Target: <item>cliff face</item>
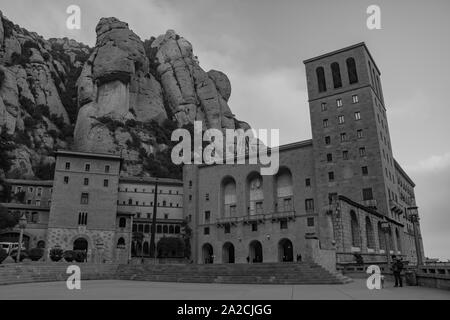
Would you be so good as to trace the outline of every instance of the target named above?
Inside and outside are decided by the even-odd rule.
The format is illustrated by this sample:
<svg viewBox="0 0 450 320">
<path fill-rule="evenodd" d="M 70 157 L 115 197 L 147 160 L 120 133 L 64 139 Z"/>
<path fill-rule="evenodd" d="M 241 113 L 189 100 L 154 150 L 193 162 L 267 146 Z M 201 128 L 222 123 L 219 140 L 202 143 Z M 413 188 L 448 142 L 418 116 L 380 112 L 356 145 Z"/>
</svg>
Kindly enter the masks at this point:
<svg viewBox="0 0 450 320">
<path fill-rule="evenodd" d="M 51 153 L 57 148 L 68 148 L 82 151 L 119 153 L 125 158 L 124 171 L 134 175 L 146 175 L 179 176 L 179 168 L 170 166 L 170 135 L 172 130 L 178 127 L 188 126 L 198 119 L 204 122 L 204 128 L 250 128 L 246 123 L 236 120 L 227 103 L 231 93 L 231 85 L 225 74 L 214 70 L 206 72 L 200 67 L 190 43 L 171 30 L 158 37 L 143 41 L 125 23 L 115 18 L 102 18 L 96 28 L 97 40 L 94 48 L 66 39 L 45 39 L 14 24 L 0 14 L 0 123 L 12 136 L 15 148 L 10 152 L 13 164 L 8 176 L 25 178 L 34 177 L 47 179 L 54 159 Z"/>
</svg>

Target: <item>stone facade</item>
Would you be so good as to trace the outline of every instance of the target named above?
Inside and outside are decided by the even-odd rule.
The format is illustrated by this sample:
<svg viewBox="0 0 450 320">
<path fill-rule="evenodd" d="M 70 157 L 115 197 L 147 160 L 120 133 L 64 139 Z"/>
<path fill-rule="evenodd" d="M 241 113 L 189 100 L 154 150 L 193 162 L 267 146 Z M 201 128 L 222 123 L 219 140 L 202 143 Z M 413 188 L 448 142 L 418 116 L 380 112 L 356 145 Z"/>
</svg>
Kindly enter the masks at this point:
<svg viewBox="0 0 450 320">
<path fill-rule="evenodd" d="M 259 176 L 260 167 L 256 165 L 185 165 L 183 174 L 184 190 L 184 211 L 195 231 L 192 241 L 194 260 L 199 263 L 291 261 L 299 257 L 330 264 L 327 257 L 335 255 L 337 263 L 354 262 L 354 254 L 363 255 L 366 261 L 381 261 L 386 258 L 384 240 L 384 231 L 378 232 L 380 222 L 387 222 L 390 230 L 389 242 L 391 254 L 398 254 L 411 261 L 415 260 L 416 253 L 410 230 L 411 222 L 409 210 L 415 203 L 414 184 L 393 157 L 383 95 L 379 78 L 380 73 L 364 42 L 356 45 L 316 57 L 305 61 L 313 139 L 283 146 L 279 150 L 279 172 L 273 176 Z"/>
</svg>

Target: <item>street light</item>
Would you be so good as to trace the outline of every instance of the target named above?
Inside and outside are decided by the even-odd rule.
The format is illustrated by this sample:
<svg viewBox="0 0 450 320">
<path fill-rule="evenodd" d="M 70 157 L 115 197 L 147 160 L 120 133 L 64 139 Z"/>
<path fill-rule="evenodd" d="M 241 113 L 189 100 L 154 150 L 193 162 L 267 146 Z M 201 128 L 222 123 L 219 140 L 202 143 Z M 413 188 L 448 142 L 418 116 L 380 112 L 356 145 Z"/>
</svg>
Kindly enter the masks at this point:
<svg viewBox="0 0 450 320">
<path fill-rule="evenodd" d="M 389 271 L 390 267 L 390 242 L 388 238 L 388 233 L 390 229 L 390 226 L 388 222 L 387 221 L 383 221 L 382 223 L 381 221 L 381 227 L 384 233 L 385 244 L 386 258 L 387 268 Z"/>
<path fill-rule="evenodd" d="M 417 269 L 423 263 L 422 258 L 421 249 L 418 231 L 418 224 L 419 220 L 418 207 L 416 206 L 412 206 L 414 207 L 409 207 L 407 208 L 409 215 L 411 221 L 413 225 L 414 238 L 415 242 L 416 253 L 417 259 Z"/>
<path fill-rule="evenodd" d="M 21 250 L 23 238 L 23 234 L 25 227 L 26 229 L 27 220 L 24 214 L 22 214 L 19 220 L 19 225 L 18 225 L 20 229 L 19 242 L 17 254 L 16 261 L 16 263 L 21 261 L 20 260 Z"/>
</svg>

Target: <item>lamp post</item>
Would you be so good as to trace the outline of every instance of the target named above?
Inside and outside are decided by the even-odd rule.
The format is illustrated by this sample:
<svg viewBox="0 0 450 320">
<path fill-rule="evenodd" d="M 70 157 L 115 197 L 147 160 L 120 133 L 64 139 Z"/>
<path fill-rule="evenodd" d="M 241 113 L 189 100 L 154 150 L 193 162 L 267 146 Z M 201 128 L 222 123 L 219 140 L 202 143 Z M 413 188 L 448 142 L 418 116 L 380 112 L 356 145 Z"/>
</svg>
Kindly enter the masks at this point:
<svg viewBox="0 0 450 320">
<path fill-rule="evenodd" d="M 389 271 L 390 267 L 390 242 L 388 238 L 388 233 L 390 229 L 389 223 L 387 221 L 383 221 L 382 223 L 381 221 L 381 227 L 384 233 L 385 244 L 386 258 L 387 268 Z"/>
<path fill-rule="evenodd" d="M 24 214 L 22 214 L 19 220 L 20 235 L 19 236 L 19 242 L 17 254 L 16 263 L 20 262 L 20 258 L 22 246 L 23 236 L 24 229 L 26 228 L 27 220 Z"/>
<path fill-rule="evenodd" d="M 417 269 L 423 263 L 420 243 L 418 231 L 418 221 L 419 223 L 418 206 L 408 207 L 407 209 L 409 213 L 409 216 L 413 225 L 414 238 L 415 242 L 416 253 L 417 261 Z"/>
</svg>

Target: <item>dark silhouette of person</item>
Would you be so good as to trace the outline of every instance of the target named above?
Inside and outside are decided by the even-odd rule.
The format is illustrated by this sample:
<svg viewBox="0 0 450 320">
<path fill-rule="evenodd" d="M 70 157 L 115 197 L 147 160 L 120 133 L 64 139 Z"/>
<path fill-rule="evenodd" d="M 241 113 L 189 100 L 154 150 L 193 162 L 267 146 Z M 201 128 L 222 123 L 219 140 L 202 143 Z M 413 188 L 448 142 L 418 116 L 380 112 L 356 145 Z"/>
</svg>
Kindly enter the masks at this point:
<svg viewBox="0 0 450 320">
<path fill-rule="evenodd" d="M 391 257 L 393 258 L 392 270 L 394 275 L 395 283 L 394 287 L 403 287 L 402 276 L 401 278 L 401 273 L 404 267 L 403 263 L 400 258 L 398 258 L 395 256 Z"/>
<path fill-rule="evenodd" d="M 248 264 L 250 261 L 250 257 L 248 255 L 246 259 L 247 261 Z"/>
<path fill-rule="evenodd" d="M 301 254 L 297 254 L 297 262 L 301 262 L 302 261 L 302 257 Z"/>
</svg>

